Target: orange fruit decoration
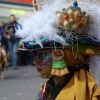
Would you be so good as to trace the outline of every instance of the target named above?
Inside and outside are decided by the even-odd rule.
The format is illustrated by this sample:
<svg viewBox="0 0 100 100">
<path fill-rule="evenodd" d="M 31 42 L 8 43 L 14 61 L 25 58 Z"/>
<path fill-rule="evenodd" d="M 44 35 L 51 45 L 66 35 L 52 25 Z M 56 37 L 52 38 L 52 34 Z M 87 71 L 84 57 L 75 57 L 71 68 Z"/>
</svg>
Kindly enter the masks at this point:
<svg viewBox="0 0 100 100">
<path fill-rule="evenodd" d="M 63 24 L 63 22 L 61 21 L 59 21 L 59 25 L 62 26 Z"/>
<path fill-rule="evenodd" d="M 82 18 L 82 16 L 78 16 L 76 19 L 76 22 L 81 22 Z"/>
<path fill-rule="evenodd" d="M 80 23 L 78 27 L 79 30 L 81 28 L 85 25 L 81 23 Z"/>
<path fill-rule="evenodd" d="M 63 18 L 66 20 L 70 19 L 69 18 L 69 15 L 68 14 L 64 14 Z"/>
</svg>

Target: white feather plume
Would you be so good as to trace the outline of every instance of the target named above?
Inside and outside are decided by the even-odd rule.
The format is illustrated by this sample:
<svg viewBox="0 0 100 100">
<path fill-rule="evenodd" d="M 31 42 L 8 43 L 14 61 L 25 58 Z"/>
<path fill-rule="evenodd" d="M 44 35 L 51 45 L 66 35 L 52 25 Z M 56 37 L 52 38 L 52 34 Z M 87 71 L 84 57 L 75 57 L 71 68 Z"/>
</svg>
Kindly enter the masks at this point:
<svg viewBox="0 0 100 100">
<path fill-rule="evenodd" d="M 57 35 L 58 31 L 54 26 L 54 25 L 56 22 L 56 15 L 55 13 L 63 8 L 67 8 L 72 5 L 74 1 L 77 1 L 75 0 L 45 0 L 45 3 L 44 0 L 41 1 L 43 1 L 43 5 L 41 10 L 37 12 L 34 13 L 29 19 L 25 20 L 23 25 L 21 26 L 23 26 L 23 30 L 19 30 L 16 35 L 17 35 L 23 38 L 25 41 L 34 40 L 34 39 L 39 40 L 41 36 L 42 37 L 48 37 L 46 38 L 50 37 L 48 38 L 53 39 L 56 41 L 58 41 L 58 40 L 63 43 L 64 43 L 64 40 L 60 37 Z M 100 41 L 100 34 L 99 36 L 100 30 L 100 23 L 99 25 L 100 19 L 100 9 L 99 0 L 76 0 L 79 1 L 79 7 L 81 7 L 82 11 L 86 11 L 86 12 L 89 16 L 88 30 L 86 29 L 85 28 L 85 33 L 86 33 L 95 37 Z M 48 3 L 49 1 L 49 5 Z"/>
<path fill-rule="evenodd" d="M 43 5 L 42 9 L 39 11 L 34 13 L 33 16 L 32 16 L 28 19 L 24 21 L 23 28 L 22 30 L 18 30 L 16 34 L 18 36 L 22 37 L 23 39 L 23 41 L 29 41 L 36 40 L 41 46 L 42 48 L 41 41 L 41 37 L 45 37 L 51 39 L 52 39 L 63 44 L 66 44 L 64 40 L 64 39 L 57 35 L 58 31 L 56 27 L 54 26 L 56 18 L 56 15 L 54 11 L 53 13 L 53 3 L 52 6 L 50 6 L 46 3 L 47 4 Z"/>
<path fill-rule="evenodd" d="M 90 68 L 92 72 L 92 74 L 95 78 L 97 82 L 97 83 L 99 86 L 100 88 L 100 56 L 92 56 L 90 62 Z"/>
</svg>

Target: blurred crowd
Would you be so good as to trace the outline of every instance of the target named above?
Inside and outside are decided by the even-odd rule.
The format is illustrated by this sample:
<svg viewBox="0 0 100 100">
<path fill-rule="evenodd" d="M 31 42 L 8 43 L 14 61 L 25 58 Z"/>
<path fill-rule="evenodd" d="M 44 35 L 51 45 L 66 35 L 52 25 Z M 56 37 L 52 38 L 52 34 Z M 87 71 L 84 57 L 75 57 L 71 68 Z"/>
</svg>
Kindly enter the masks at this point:
<svg viewBox="0 0 100 100">
<path fill-rule="evenodd" d="M 18 48 L 20 41 L 20 39 L 15 36 L 15 33 L 13 29 L 10 29 L 7 35 L 6 34 L 7 27 L 5 27 L 9 24 L 11 25 L 16 24 L 18 23 L 16 19 L 15 15 L 10 15 L 9 20 L 9 22 L 8 23 L 0 22 L 0 49 L 1 47 L 3 51 L 6 52 L 7 56 L 7 58 L 4 63 L 3 65 L 3 69 L 6 68 L 10 67 L 11 65 L 14 70 L 19 68 L 17 67 L 23 65 L 28 65 L 32 64 L 32 60 L 31 57 L 32 59 L 31 55 L 32 56 L 29 52 L 17 53 L 16 52 Z"/>
</svg>

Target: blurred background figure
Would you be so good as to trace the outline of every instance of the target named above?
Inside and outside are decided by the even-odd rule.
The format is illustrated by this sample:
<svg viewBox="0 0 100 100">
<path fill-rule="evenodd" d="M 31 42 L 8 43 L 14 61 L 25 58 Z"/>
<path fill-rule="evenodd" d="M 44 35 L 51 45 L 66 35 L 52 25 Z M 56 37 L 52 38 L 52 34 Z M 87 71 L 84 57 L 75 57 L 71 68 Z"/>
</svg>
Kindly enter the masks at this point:
<svg viewBox="0 0 100 100">
<path fill-rule="evenodd" d="M 0 47 L 0 80 L 3 79 L 4 79 L 4 77 L 2 73 L 3 69 L 3 63 L 8 60 L 6 60 L 7 56 L 5 50 Z"/>
<path fill-rule="evenodd" d="M 7 42 L 4 32 L 5 34 L 5 23 L 4 22 L 0 22 L 0 46 L 1 46 L 6 49 L 4 50 L 8 50 L 7 49 L 8 45 L 7 47 Z"/>
<path fill-rule="evenodd" d="M 8 50 L 7 40 L 5 34 L 5 23 L 4 22 L 0 22 L 0 48 L 3 53 L 6 54 Z M 4 66 L 7 67 L 9 66 L 9 64 L 7 60 L 7 56 L 5 59 L 5 61 L 2 68 L 4 68 Z"/>
<path fill-rule="evenodd" d="M 12 27 L 14 24 L 17 24 L 16 18 L 15 15 L 10 15 L 10 17 L 9 17 L 9 23 L 8 24 L 11 25 L 9 26 L 9 29 L 7 29 L 8 30 L 8 35 L 6 35 L 8 41 L 8 48 L 9 48 L 10 56 L 11 57 L 11 63 L 13 67 L 13 69 L 18 69 L 18 67 L 17 67 L 18 55 L 17 55 L 16 51 L 18 47 L 19 39 L 15 36 L 15 32 L 14 29 Z M 11 27 L 11 28 L 10 28 Z"/>
<path fill-rule="evenodd" d="M 5 62 L 5 65 L 7 68 L 8 64 L 6 56 L 6 52 L 7 42 L 4 34 L 5 32 L 5 23 L 4 22 L 0 22 L 0 80 L 4 78 L 2 74 L 2 72 L 4 65 L 3 67 L 3 62 Z"/>
<path fill-rule="evenodd" d="M 0 46 L 2 46 L 3 45 L 4 47 L 4 41 L 5 43 L 4 38 L 5 27 L 5 23 L 4 22 L 0 22 Z"/>
</svg>

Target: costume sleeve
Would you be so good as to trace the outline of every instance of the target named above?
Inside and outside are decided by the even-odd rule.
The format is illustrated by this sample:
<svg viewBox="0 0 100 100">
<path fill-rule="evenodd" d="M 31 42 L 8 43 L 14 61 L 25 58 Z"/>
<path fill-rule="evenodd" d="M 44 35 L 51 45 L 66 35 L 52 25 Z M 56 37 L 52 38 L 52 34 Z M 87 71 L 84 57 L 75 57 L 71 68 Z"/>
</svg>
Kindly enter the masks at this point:
<svg viewBox="0 0 100 100">
<path fill-rule="evenodd" d="M 36 98 L 33 99 L 35 100 L 43 100 L 43 98 L 45 91 L 46 85 L 47 83 L 46 82 L 44 83 L 43 84 Z"/>
<path fill-rule="evenodd" d="M 36 98 L 33 99 L 35 100 L 43 100 L 42 93 L 42 91 L 40 90 Z"/>
</svg>

